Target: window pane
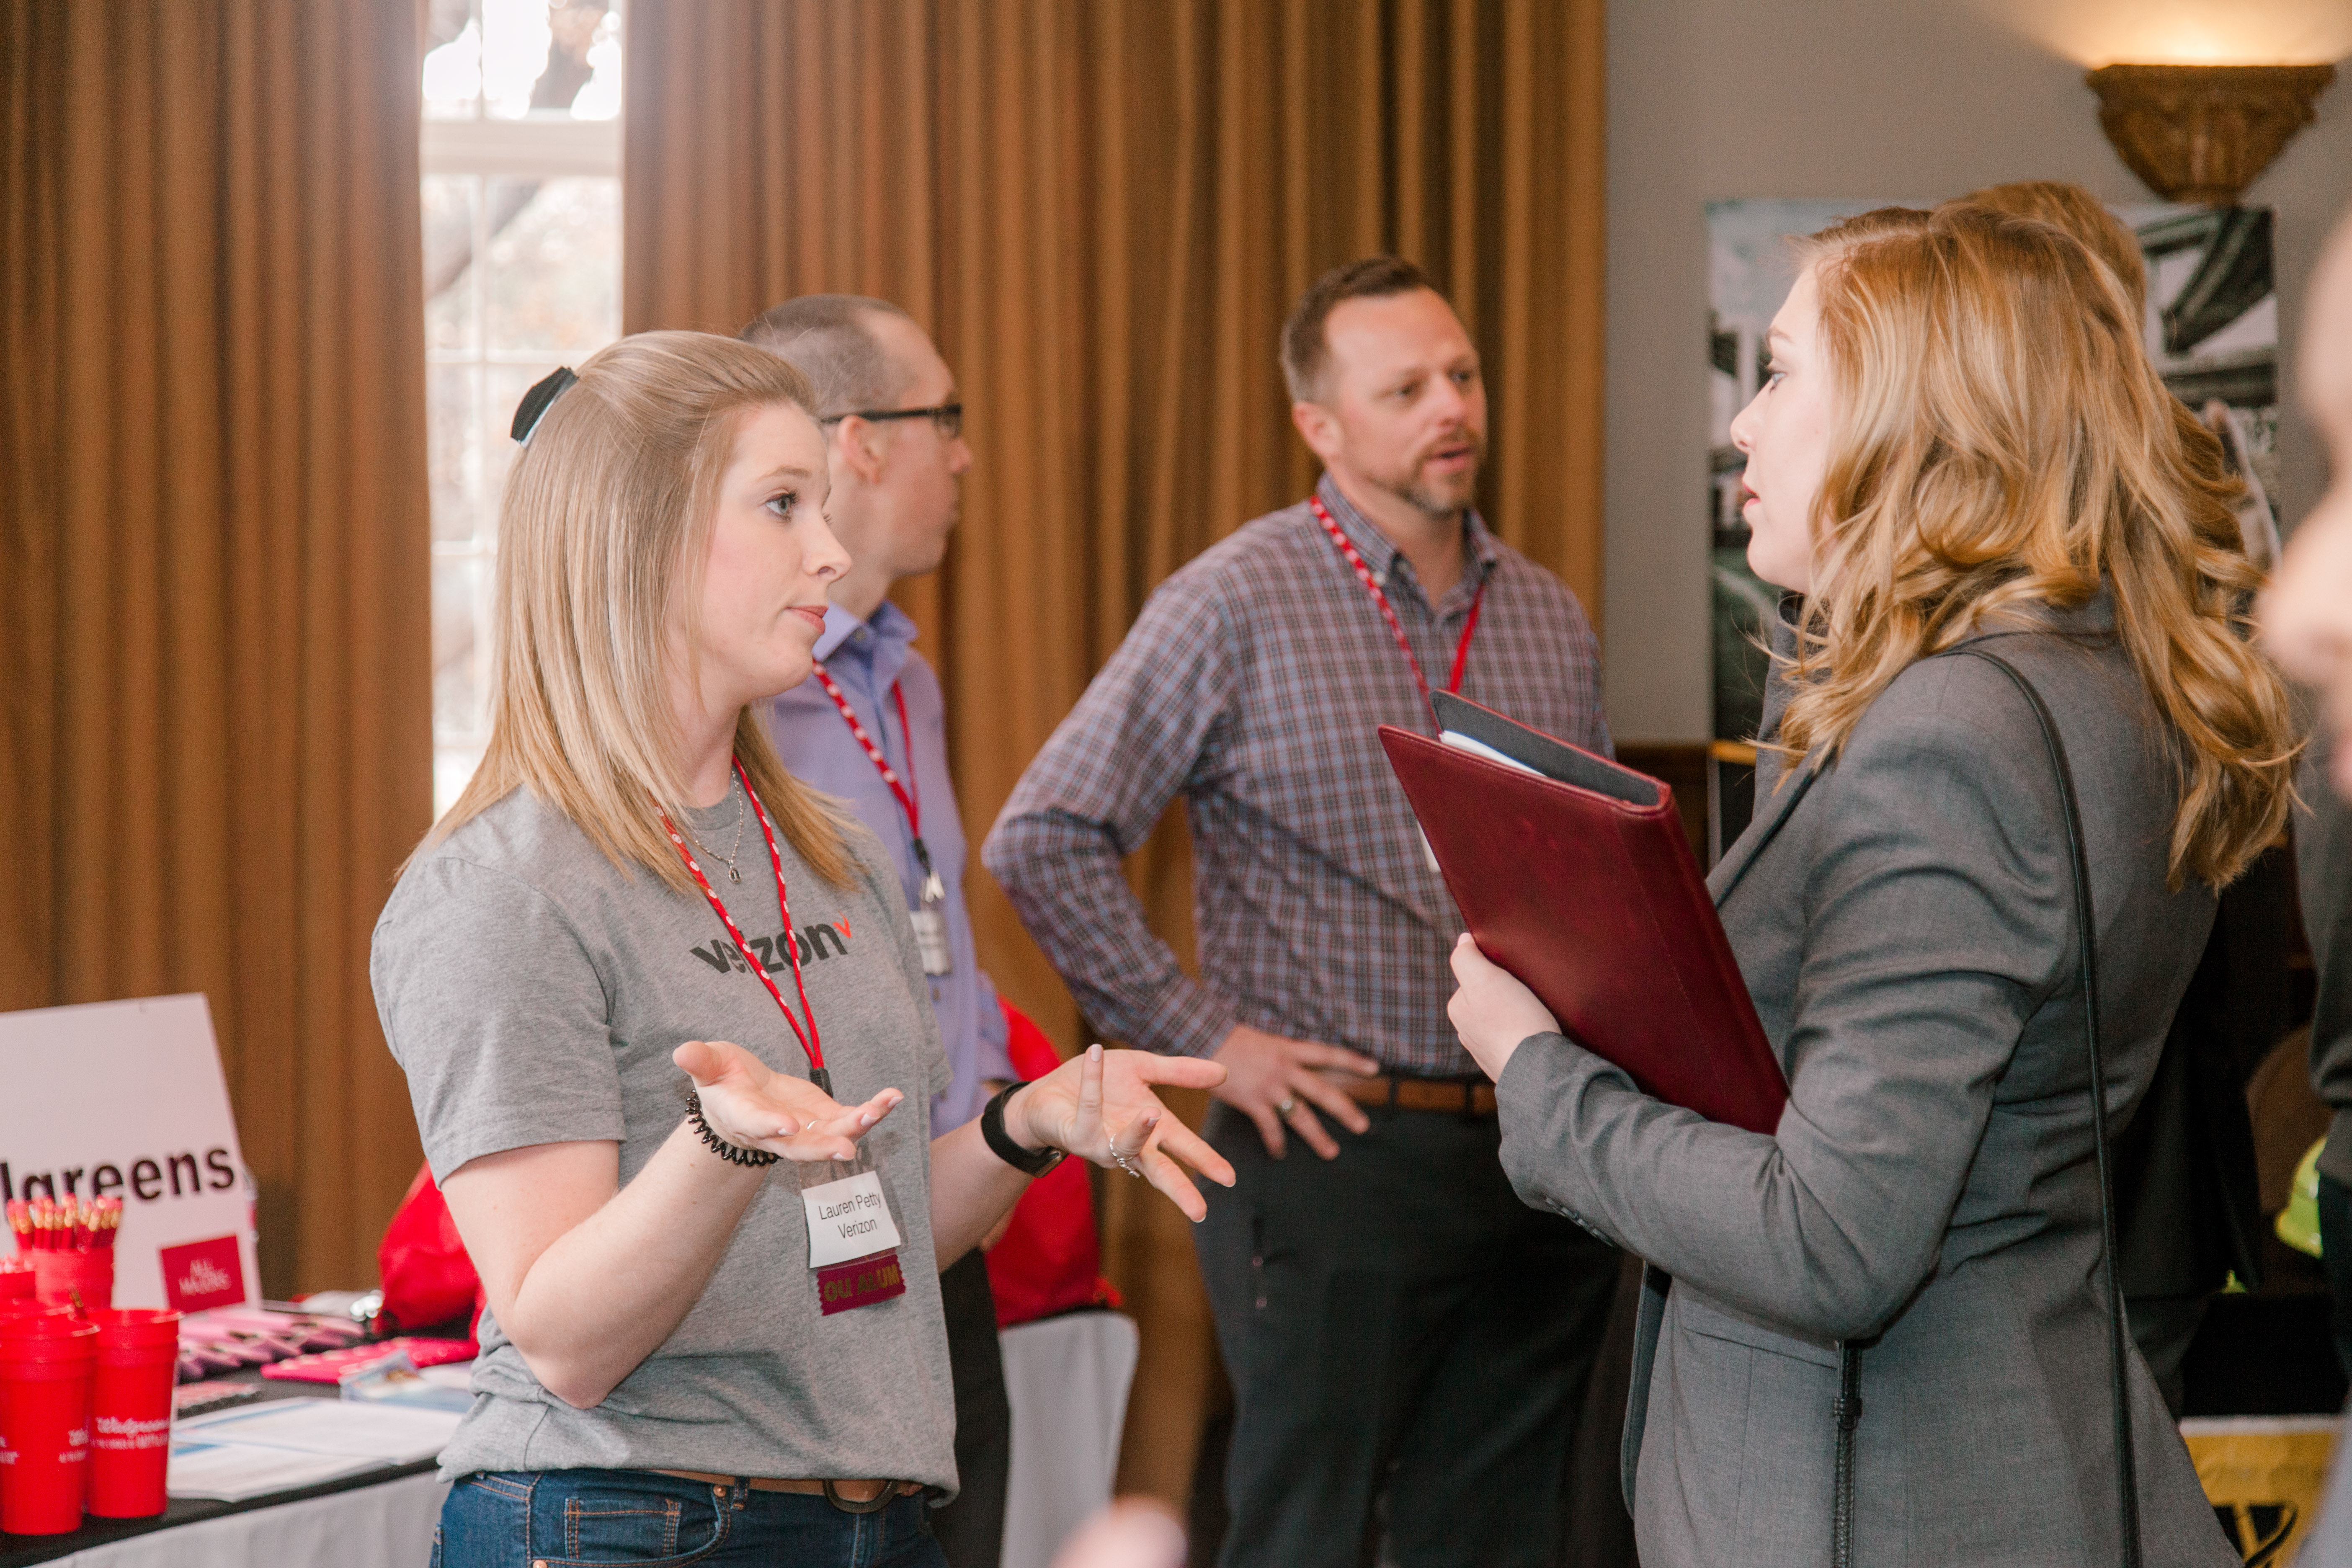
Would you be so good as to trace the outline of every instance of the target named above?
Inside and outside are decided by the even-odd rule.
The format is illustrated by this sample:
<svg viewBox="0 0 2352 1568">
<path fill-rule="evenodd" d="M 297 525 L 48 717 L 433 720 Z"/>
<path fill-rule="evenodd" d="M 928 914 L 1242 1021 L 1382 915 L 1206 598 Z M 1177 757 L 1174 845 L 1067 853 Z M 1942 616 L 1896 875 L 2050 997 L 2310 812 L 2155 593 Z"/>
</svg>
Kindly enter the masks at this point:
<svg viewBox="0 0 2352 1568">
<path fill-rule="evenodd" d="M 465 5 L 439 0 L 431 12 L 435 26 L 421 69 L 425 117 L 431 119 L 466 119 L 478 116 L 482 66 L 481 26 Z M 458 16 L 467 18 L 454 31 L 447 26 Z"/>
<path fill-rule="evenodd" d="M 472 269 L 481 180 L 476 175 L 427 175 L 422 181 L 427 348 L 434 353 L 470 353 L 478 347 L 479 330 Z"/>
<path fill-rule="evenodd" d="M 622 6 L 618 0 L 430 0 L 421 79 L 424 117 L 429 120 L 556 118 L 609 120 L 618 117 L 622 90 Z"/>
<path fill-rule="evenodd" d="M 434 814 L 437 820 L 456 802 L 479 764 L 484 751 L 480 746 L 436 746 L 434 760 L 435 805 Z"/>
<path fill-rule="evenodd" d="M 479 671 L 482 665 L 478 632 L 486 606 L 489 558 L 473 553 L 436 557 L 433 563 L 434 712 L 436 742 L 472 743 L 482 727 Z"/>
<path fill-rule="evenodd" d="M 541 140 L 560 125 L 617 118 L 622 105 L 621 0 L 421 0 L 426 46 L 419 84 L 427 127 L 423 196 L 434 586 L 435 787 L 437 812 L 453 803 L 481 757 L 488 659 L 487 620 L 500 492 L 517 448 L 509 429 L 522 393 L 560 362 L 576 365 L 619 335 L 618 178 L 544 177 L 537 159 L 561 151 L 560 168 L 601 167 L 614 145 L 608 126 L 578 125 L 580 146 L 562 150 Z M 535 121 L 529 141 L 493 121 Z"/>
<path fill-rule="evenodd" d="M 611 118 L 617 112 L 620 37 L 618 6 L 598 0 L 481 0 L 481 78 L 485 113 L 493 118 L 551 117 Z"/>
<path fill-rule="evenodd" d="M 583 177 L 539 182 L 492 180 L 487 195 L 494 217 L 528 196 L 489 243 L 488 347 L 492 353 L 542 353 L 568 359 L 590 353 L 618 336 L 619 181 L 609 177 Z"/>
<path fill-rule="evenodd" d="M 536 364 L 494 364 L 487 367 L 483 425 L 484 431 L 481 525 L 485 536 L 496 533 L 498 510 L 509 470 L 520 446 L 512 438 L 512 422 L 522 397 L 530 386 L 556 368 L 553 363 Z"/>
<path fill-rule="evenodd" d="M 478 481 L 482 452 L 482 426 L 478 399 L 478 369 L 470 363 L 428 366 L 428 451 L 430 469 L 432 539 L 436 542 L 471 541 L 478 530 Z"/>
<path fill-rule="evenodd" d="M 622 81 L 621 0 L 614 0 L 603 19 L 596 25 L 582 59 L 591 71 L 590 79 L 572 99 L 571 110 L 573 119 L 611 120 L 618 117 L 622 103 Z"/>
</svg>

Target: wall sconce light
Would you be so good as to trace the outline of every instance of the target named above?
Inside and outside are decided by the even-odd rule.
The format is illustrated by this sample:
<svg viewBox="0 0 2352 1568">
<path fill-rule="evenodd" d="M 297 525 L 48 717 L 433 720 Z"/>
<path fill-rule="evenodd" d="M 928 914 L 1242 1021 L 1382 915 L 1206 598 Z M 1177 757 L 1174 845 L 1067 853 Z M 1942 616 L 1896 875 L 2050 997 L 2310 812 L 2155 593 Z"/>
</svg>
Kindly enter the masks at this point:
<svg viewBox="0 0 2352 1568">
<path fill-rule="evenodd" d="M 2125 163 L 2165 200 L 2227 206 L 2259 175 L 2293 135 L 2314 118 L 2312 101 L 2336 77 L 2334 65 L 2224 66 L 2115 64 L 2089 72 L 2086 79 L 2101 99 L 2100 124 Z"/>
</svg>

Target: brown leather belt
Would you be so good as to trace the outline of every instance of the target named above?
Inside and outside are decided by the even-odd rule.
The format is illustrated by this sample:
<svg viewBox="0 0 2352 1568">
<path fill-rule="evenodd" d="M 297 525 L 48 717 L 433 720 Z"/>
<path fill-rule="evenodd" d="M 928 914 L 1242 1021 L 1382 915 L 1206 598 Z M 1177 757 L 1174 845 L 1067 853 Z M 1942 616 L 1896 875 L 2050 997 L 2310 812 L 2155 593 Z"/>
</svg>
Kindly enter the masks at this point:
<svg viewBox="0 0 2352 1568">
<path fill-rule="evenodd" d="M 1495 1114 L 1496 1104 L 1494 1085 L 1485 1080 L 1428 1079 L 1385 1074 L 1369 1078 L 1348 1075 L 1332 1075 L 1335 1080 L 1352 1100 L 1366 1105 L 1478 1117 Z"/>
<path fill-rule="evenodd" d="M 828 1496 L 857 1506 L 875 1503 L 891 1489 L 894 1496 L 909 1496 L 923 1489 L 919 1482 L 876 1479 L 808 1479 L 733 1476 L 666 1469 L 655 1473 L 725 1488 L 742 1482 L 750 1490 Z"/>
</svg>

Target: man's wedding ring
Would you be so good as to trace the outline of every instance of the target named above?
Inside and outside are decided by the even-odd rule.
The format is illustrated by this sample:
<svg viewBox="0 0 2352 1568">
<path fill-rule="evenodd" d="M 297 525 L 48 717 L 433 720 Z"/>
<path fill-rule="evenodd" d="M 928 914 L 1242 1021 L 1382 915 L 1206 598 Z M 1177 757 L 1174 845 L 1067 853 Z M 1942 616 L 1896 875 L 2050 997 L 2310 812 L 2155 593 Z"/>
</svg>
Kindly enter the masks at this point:
<svg viewBox="0 0 2352 1568">
<path fill-rule="evenodd" d="M 1278 1116 L 1286 1120 L 1297 1108 L 1297 1102 L 1295 1097 L 1286 1095 L 1276 1106 Z"/>
</svg>

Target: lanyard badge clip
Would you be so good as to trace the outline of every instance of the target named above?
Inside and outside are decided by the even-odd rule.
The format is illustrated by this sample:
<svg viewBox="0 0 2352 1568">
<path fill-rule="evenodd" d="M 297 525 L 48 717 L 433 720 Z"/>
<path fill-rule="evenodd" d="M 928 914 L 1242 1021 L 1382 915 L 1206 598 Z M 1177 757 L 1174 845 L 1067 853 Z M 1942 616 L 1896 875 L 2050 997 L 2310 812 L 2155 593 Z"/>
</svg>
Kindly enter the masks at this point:
<svg viewBox="0 0 2352 1568">
<path fill-rule="evenodd" d="M 925 975 L 935 978 L 952 972 L 952 956 L 945 916 L 945 889 L 943 880 L 934 867 L 923 840 L 918 835 L 913 840 L 913 851 L 924 879 L 918 905 L 908 912 Z"/>
</svg>

